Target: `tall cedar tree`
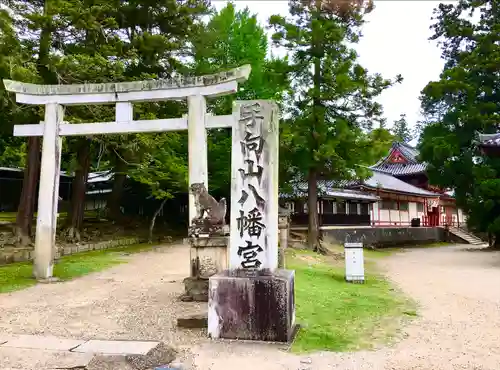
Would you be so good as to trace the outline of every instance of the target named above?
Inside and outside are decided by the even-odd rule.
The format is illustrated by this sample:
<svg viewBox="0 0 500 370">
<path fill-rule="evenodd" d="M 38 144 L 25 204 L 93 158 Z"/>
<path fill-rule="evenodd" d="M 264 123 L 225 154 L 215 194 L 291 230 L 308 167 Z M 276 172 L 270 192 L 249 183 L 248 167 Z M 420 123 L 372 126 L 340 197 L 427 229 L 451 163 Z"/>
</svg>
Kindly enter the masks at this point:
<svg viewBox="0 0 500 370">
<path fill-rule="evenodd" d="M 382 106 L 373 99 L 393 83 L 378 74 L 370 75 L 367 70 L 357 63 L 357 53 L 347 44 L 359 41 L 363 13 L 371 10 L 373 6 L 353 6 L 346 8 L 338 8 L 350 3 L 343 1 L 310 1 L 290 0 L 289 4 L 290 18 L 274 14 L 269 21 L 274 30 L 273 41 L 289 50 L 292 64 L 291 78 L 294 83 L 292 100 L 287 112 L 288 118 L 283 128 L 281 140 L 286 156 L 280 158 L 296 177 L 308 178 L 308 209 L 309 217 L 308 244 L 311 249 L 319 249 L 319 227 L 317 207 L 318 193 L 317 181 L 323 176 L 332 179 L 345 179 L 368 176 L 369 171 L 360 165 L 373 163 L 378 152 L 372 144 L 370 132 L 373 122 L 382 120 Z M 395 81 L 402 81 L 398 75 Z"/>
<path fill-rule="evenodd" d="M 407 120 L 406 119 L 406 114 L 401 114 L 399 119 L 394 121 L 393 125 L 391 130 L 396 139 L 397 140 L 401 142 L 408 143 L 413 139 L 412 131 L 408 124 Z"/>
<path fill-rule="evenodd" d="M 498 133 L 500 118 L 500 103 L 498 69 L 500 62 L 500 8 L 497 0 L 461 0 L 454 4 L 440 4 L 435 13 L 434 35 L 430 38 L 439 41 L 445 65 L 439 80 L 431 82 L 423 89 L 421 100 L 427 123 L 422 132 L 419 146 L 422 159 L 429 163 L 428 172 L 430 180 L 441 187 L 454 189 L 457 204 L 467 212 L 469 225 L 478 231 L 488 232 L 496 237 L 496 245 L 500 245 L 500 158 L 479 158 L 480 154 L 474 141 L 477 133 Z"/>
</svg>

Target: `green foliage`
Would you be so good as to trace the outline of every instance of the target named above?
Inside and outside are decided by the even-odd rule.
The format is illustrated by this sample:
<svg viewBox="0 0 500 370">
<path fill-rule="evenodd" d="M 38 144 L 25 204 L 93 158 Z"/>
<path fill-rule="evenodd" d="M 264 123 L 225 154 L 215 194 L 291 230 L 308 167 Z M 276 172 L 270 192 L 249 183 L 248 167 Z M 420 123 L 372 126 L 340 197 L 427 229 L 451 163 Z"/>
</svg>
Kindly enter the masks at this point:
<svg viewBox="0 0 500 370">
<path fill-rule="evenodd" d="M 174 0 L 162 0 L 153 2 L 146 0 L 107 1 L 99 0 L 8 0 L 8 4 L 16 16 L 15 33 L 3 11 L 1 27 L 10 32 L 3 32 L 0 47 L 0 77 L 35 82 L 72 84 L 76 83 L 122 81 L 163 78 L 169 78 L 182 69 L 181 57 L 187 55 L 191 41 L 201 30 L 203 16 L 209 12 L 209 2 L 205 0 L 182 2 Z M 152 196 L 160 198 L 171 196 L 173 190 L 186 189 L 187 159 L 186 134 L 162 133 L 146 135 L 110 135 L 93 138 L 91 162 L 96 170 L 110 169 L 125 162 L 125 172 L 130 172 L 130 177 L 149 186 Z M 23 141 L 10 139 L 13 124 L 34 123 L 41 119 L 39 111 L 33 111 L 23 120 L 19 117 L 3 117 L 0 109 L 0 122 L 10 122 L 9 127 L 1 126 L 6 135 L 0 138 L 0 148 L 4 154 L 0 159 L 0 163 L 24 165 L 14 150 L 7 151 L 7 147 L 20 149 Z M 76 123 L 114 121 L 115 114 L 113 106 L 86 105 L 66 107 L 65 120 Z M 180 102 L 162 102 L 134 105 L 134 119 L 148 119 L 178 117 L 185 112 L 185 104 Z M 62 169 L 72 172 L 76 169 L 76 150 L 80 145 L 80 138 L 66 138 L 63 148 Z M 19 108 L 12 102 L 13 96 L 5 94 L 2 89 L 0 97 L 7 96 L 0 103 L 9 106 L 5 111 L 10 113 Z M 12 68 L 13 64 L 30 67 L 30 72 Z M 21 63 L 23 57 L 31 63 Z M 13 49 L 19 52 L 10 57 Z"/>
<path fill-rule="evenodd" d="M 391 147 L 393 142 L 397 139 L 390 131 L 384 128 L 376 128 L 368 133 L 368 138 L 372 144 L 371 149 L 373 158 L 375 161 L 370 164 L 372 164 L 387 155 L 387 153 Z"/>
<path fill-rule="evenodd" d="M 15 17 L 11 18 L 6 11 L 0 11 L 0 77 L 45 84 L 123 81 L 145 79 L 168 78 L 180 73 L 203 75 L 247 64 L 253 66 L 249 81 L 242 84 L 237 94 L 209 101 L 209 111 L 215 115 L 230 114 L 234 99 L 272 99 L 278 102 L 285 113 L 282 124 L 281 171 L 287 175 L 308 174 L 311 169 L 333 178 L 364 177 L 369 173 L 358 164 L 372 164 L 389 141 L 389 133 L 382 128 L 372 130 L 373 122 L 382 121 L 382 107 L 373 99 L 393 83 L 377 75 L 372 75 L 356 63 L 356 54 L 346 43 L 358 41 L 362 18 L 360 9 L 355 7 L 337 16 L 333 11 L 321 12 L 313 6 L 292 0 L 290 10 L 295 21 L 273 16 L 271 23 L 276 28 L 275 41 L 289 49 L 291 60 L 271 56 L 265 29 L 248 10 L 236 11 L 232 2 L 219 12 L 212 11 L 208 0 L 175 1 L 121 0 L 6 0 Z M 187 133 L 169 133 L 155 134 L 111 135 L 92 138 L 91 161 L 93 170 L 116 170 L 147 186 L 152 196 L 159 199 L 187 189 Z M 16 124 L 35 123 L 42 119 L 43 108 L 15 104 L 13 94 L 6 94 L 2 85 L 0 95 L 0 165 L 25 166 L 25 139 L 12 137 L 12 126 Z M 221 129 L 208 132 L 210 190 L 229 192 L 231 139 L 230 130 Z M 134 119 L 157 119 L 181 116 L 186 113 L 186 102 L 169 101 L 134 104 Z M 112 106 L 67 106 L 64 119 L 74 123 L 114 121 L 115 113 Z M 81 145 L 81 138 L 65 138 L 63 146 L 62 169 L 72 173 L 77 167 L 76 151 Z"/>
<path fill-rule="evenodd" d="M 333 12 L 323 11 L 317 8 L 314 2 L 309 3 L 293 0 L 290 4 L 290 12 L 293 17 L 288 18 L 278 15 L 271 16 L 270 22 L 275 31 L 273 38 L 276 44 L 288 49 L 291 56 L 290 78 L 293 82 L 293 93 L 287 109 L 288 120 L 284 122 L 281 140 L 286 157 L 281 159 L 287 162 L 286 167 L 291 169 L 291 177 L 308 177 L 312 170 L 333 179 L 343 179 L 368 176 L 368 172 L 358 165 L 372 164 L 379 154 L 378 150 L 374 151 L 370 133 L 374 122 L 382 122 L 382 106 L 373 99 L 394 83 L 378 74 L 369 74 L 367 70 L 357 63 L 357 53 L 348 45 L 359 40 L 362 15 L 359 11 L 354 11 L 346 20 Z M 395 81 L 402 80 L 399 75 Z"/>
<path fill-rule="evenodd" d="M 428 172 L 431 182 L 444 188 L 454 188 L 457 202 L 469 215 L 469 225 L 478 230 L 500 235 L 500 184 L 498 177 L 500 170 L 500 160 L 495 158 L 484 158 L 479 162 L 479 153 L 474 142 L 477 132 L 486 133 L 498 132 L 500 101 L 498 94 L 498 66 L 500 62 L 500 36 L 498 32 L 500 25 L 500 11 L 495 1 L 462 0 L 454 4 L 440 4 L 435 12 L 434 39 L 439 41 L 446 64 L 438 81 L 430 82 L 423 90 L 421 100 L 427 123 L 422 132 L 419 147 L 422 159 L 429 163 Z M 479 14 L 478 22 L 472 22 L 468 15 L 475 16 Z"/>
<path fill-rule="evenodd" d="M 3 84 L 0 84 L 0 166 L 22 167 L 25 163 L 25 147 L 24 140 L 12 137 L 13 125 L 17 123 L 28 123 L 36 110 L 34 107 L 21 107 L 16 104 L 13 96 L 5 91 Z M 0 9 L 0 79 L 13 79 L 28 82 L 32 82 L 36 81 L 36 68 L 29 55 L 24 49 L 18 39 L 13 27 L 13 22 L 12 18 L 6 10 Z"/>
<path fill-rule="evenodd" d="M 406 114 L 401 114 L 399 119 L 394 121 L 391 131 L 395 138 L 397 140 L 404 143 L 409 143 L 413 138 L 413 136 L 410 128 L 407 122 L 406 118 Z"/>
<path fill-rule="evenodd" d="M 229 3 L 226 7 L 213 14 L 204 30 L 194 39 L 192 51 L 194 62 L 192 68 L 192 72 L 198 75 L 208 74 L 237 67 L 249 63 L 253 69 L 247 82 L 240 84 L 239 92 L 215 100 L 211 103 L 209 109 L 214 115 L 232 114 L 232 104 L 235 100 L 274 99 L 278 104 L 282 103 L 289 86 L 286 73 L 287 69 L 287 60 L 273 57 L 267 58 L 269 51 L 266 32 L 258 22 L 255 14 L 251 14 L 247 8 L 242 11 L 236 11 L 234 4 Z M 230 184 L 230 171 L 231 131 L 227 129 L 211 130 L 208 134 L 208 144 L 210 189 L 228 193 Z"/>
</svg>

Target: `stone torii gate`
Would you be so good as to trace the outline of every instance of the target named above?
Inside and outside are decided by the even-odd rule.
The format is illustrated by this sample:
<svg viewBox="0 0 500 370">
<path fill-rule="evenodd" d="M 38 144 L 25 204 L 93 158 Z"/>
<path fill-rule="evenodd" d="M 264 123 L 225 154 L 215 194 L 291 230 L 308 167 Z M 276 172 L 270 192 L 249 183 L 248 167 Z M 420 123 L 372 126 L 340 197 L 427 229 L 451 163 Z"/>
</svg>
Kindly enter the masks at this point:
<svg viewBox="0 0 500 370">
<path fill-rule="evenodd" d="M 53 264 L 55 253 L 55 242 L 62 136 L 68 136 L 155 132 L 188 130 L 189 170 L 189 184 L 202 183 L 208 188 L 207 151 L 206 129 L 232 127 L 235 120 L 234 115 L 214 116 L 207 113 L 206 98 L 220 96 L 237 92 L 239 82 L 247 80 L 251 70 L 249 64 L 235 69 L 217 74 L 197 77 L 180 77 L 167 80 L 153 80 L 132 82 L 72 85 L 37 85 L 8 80 L 3 80 L 7 91 L 16 93 L 16 102 L 35 105 L 45 105 L 45 119 L 40 124 L 14 125 L 14 136 L 43 136 L 43 140 L 34 259 L 34 276 L 38 279 L 50 279 L 53 275 Z M 177 118 L 133 121 L 133 102 L 165 101 L 170 100 L 188 99 L 188 117 Z M 65 105 L 86 105 L 89 104 L 116 104 L 116 118 L 113 122 L 70 124 L 63 122 Z M 189 221 L 195 216 L 194 196 L 189 196 Z"/>
</svg>

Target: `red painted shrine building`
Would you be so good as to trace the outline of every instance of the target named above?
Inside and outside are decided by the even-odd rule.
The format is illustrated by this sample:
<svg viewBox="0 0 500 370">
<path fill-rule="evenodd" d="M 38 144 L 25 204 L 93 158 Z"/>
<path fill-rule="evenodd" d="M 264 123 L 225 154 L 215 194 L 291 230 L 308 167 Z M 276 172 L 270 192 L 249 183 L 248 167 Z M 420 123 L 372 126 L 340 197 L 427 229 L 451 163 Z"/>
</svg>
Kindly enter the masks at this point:
<svg viewBox="0 0 500 370">
<path fill-rule="evenodd" d="M 355 226 L 359 225 L 384 227 L 395 226 L 409 226 L 418 223 L 422 226 L 444 226 L 449 225 L 458 226 L 465 223 L 465 216 L 461 210 L 456 207 L 454 198 L 448 193 L 430 185 L 426 173 L 426 164 L 417 161 L 418 151 L 406 143 L 394 142 L 387 156 L 369 168 L 373 171 L 372 177 L 364 181 L 350 182 L 340 188 L 331 181 L 318 181 L 318 188 L 321 192 L 318 196 L 318 203 L 319 221 L 321 226 L 351 225 Z M 307 192 L 307 183 L 301 183 L 298 187 L 299 192 L 291 199 L 289 195 L 286 200 L 286 205 L 292 212 L 292 222 L 296 225 L 307 225 L 307 200 L 304 196 Z"/>
<path fill-rule="evenodd" d="M 394 142 L 387 156 L 369 168 L 373 171 L 373 176 L 354 187 L 377 195 L 381 198 L 377 203 L 373 203 L 371 209 L 371 224 L 375 226 L 410 226 L 413 219 L 419 219 L 422 226 L 441 226 L 450 225 L 457 226 L 465 223 L 465 214 L 456 207 L 455 200 L 449 193 L 429 184 L 428 178 L 426 174 L 426 164 L 418 161 L 418 150 L 410 145 L 399 142 Z"/>
</svg>

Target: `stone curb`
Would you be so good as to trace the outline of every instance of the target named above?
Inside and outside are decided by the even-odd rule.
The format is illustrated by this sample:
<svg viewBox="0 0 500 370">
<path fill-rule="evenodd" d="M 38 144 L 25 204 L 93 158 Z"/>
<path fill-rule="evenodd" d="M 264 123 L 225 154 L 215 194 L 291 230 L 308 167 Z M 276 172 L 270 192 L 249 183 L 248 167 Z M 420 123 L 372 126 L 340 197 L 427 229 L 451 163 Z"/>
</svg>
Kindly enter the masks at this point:
<svg viewBox="0 0 500 370">
<path fill-rule="evenodd" d="M 80 340 L 61 338 L 50 336 L 28 335 L 18 335 L 6 336 L 0 335 L 0 348 L 32 349 L 50 351 L 64 351 L 76 353 L 85 353 L 109 355 L 145 355 L 150 351 L 160 345 L 161 342 L 155 341 L 114 340 Z"/>
<path fill-rule="evenodd" d="M 78 245 L 58 246 L 57 249 L 55 258 L 57 259 L 64 256 L 85 252 L 97 250 L 103 250 L 113 248 L 141 243 L 143 239 L 137 238 L 125 238 L 123 239 L 114 240 Z M 25 262 L 33 260 L 34 254 L 34 247 L 5 247 L 0 249 L 0 266 L 18 262 Z"/>
</svg>

